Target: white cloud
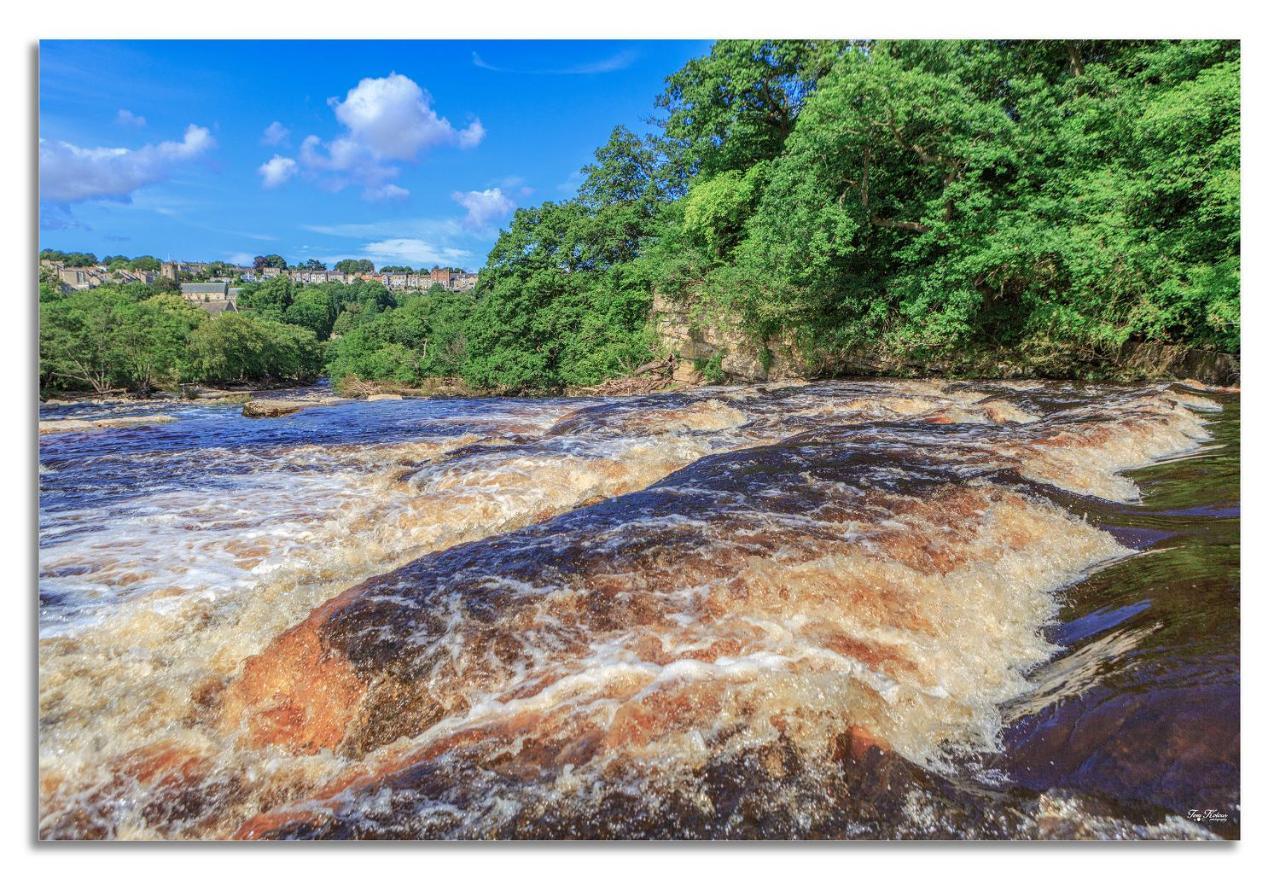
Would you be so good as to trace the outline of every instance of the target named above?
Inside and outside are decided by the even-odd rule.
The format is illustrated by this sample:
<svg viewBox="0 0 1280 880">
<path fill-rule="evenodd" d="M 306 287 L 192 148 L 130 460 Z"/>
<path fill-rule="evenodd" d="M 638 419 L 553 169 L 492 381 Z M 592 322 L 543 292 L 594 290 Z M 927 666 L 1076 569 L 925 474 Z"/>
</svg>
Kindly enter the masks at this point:
<svg viewBox="0 0 1280 880">
<path fill-rule="evenodd" d="M 453 193 L 453 199 L 467 209 L 466 224 L 475 227 L 483 227 L 491 225 L 494 221 L 504 218 L 515 210 L 516 206 L 515 202 L 505 195 L 502 189 L 496 187 L 480 191 L 458 192 Z"/>
<path fill-rule="evenodd" d="M 477 52 L 472 51 L 472 62 L 475 67 L 500 73 L 527 75 L 587 75 L 614 72 L 631 66 L 639 56 L 633 50 L 625 50 L 600 60 L 567 67 L 522 69 L 503 67 L 486 62 Z"/>
<path fill-rule="evenodd" d="M 274 188 L 280 186 L 297 173 L 298 168 L 297 163 L 294 159 L 277 154 L 258 168 L 258 173 L 263 177 L 263 187 L 268 188 Z"/>
<path fill-rule="evenodd" d="M 239 266 L 244 266 L 251 265 L 255 256 L 246 252 L 234 252 L 226 254 L 225 258 L 228 263 Z"/>
<path fill-rule="evenodd" d="M 470 256 L 470 252 L 458 248 L 435 244 L 422 239 L 410 238 L 394 238 L 385 240 L 370 242 L 363 245 L 360 256 L 372 259 L 378 266 L 390 264 L 411 264 L 415 266 L 424 266 L 444 264 L 457 264 Z"/>
<path fill-rule="evenodd" d="M 393 72 L 385 78 L 365 78 L 349 91 L 344 101 L 331 100 L 337 119 L 350 131 L 352 139 L 368 149 L 379 158 L 405 160 L 413 159 L 425 147 L 459 141 L 465 136 L 473 143 L 483 136 L 483 128 L 477 120 L 464 132 L 455 131 L 447 119 L 438 116 L 432 108 L 430 95 L 411 79 Z"/>
<path fill-rule="evenodd" d="M 356 142 L 350 138 L 338 138 L 326 144 L 317 136 L 311 134 L 302 142 L 299 157 L 304 166 L 318 171 L 339 172 L 354 172 L 369 177 L 381 177 L 394 176 L 397 170 L 388 166 L 381 166 L 375 161 L 370 161 L 373 157 Z"/>
<path fill-rule="evenodd" d="M 408 264 L 415 266 L 444 265 L 469 265 L 474 253 L 468 247 L 488 246 L 490 225 L 510 214 L 515 208 L 515 203 L 500 186 L 483 190 L 454 193 L 453 197 L 466 211 L 465 215 L 453 217 L 428 217 L 386 218 L 367 223 L 326 224 L 305 225 L 306 232 L 350 240 L 342 246 L 350 250 L 332 254 L 324 259 L 330 262 L 352 257 L 372 259 L 377 265 Z M 377 193 L 383 197 L 398 197 L 398 193 Z"/>
<path fill-rule="evenodd" d="M 426 238 L 438 240 L 455 238 L 463 231 L 457 220 L 426 217 L 420 217 L 359 223 L 320 225 L 304 225 L 303 230 L 319 234 L 345 238 L 363 238 L 367 239 L 409 237 Z"/>
<path fill-rule="evenodd" d="M 282 144 L 288 139 L 289 133 L 289 129 L 278 121 L 274 121 L 263 130 L 262 143 L 271 146 L 276 146 Z"/>
<path fill-rule="evenodd" d="M 372 200 L 405 198 L 409 193 L 407 189 L 389 182 L 398 176 L 400 168 L 397 163 L 415 160 L 426 149 L 443 145 L 470 148 L 480 143 L 487 133 L 478 118 L 459 130 L 433 109 L 431 95 L 408 77 L 393 72 L 386 77 L 361 79 L 342 99 L 329 99 L 336 118 L 346 131 L 327 142 L 313 134 L 303 140 L 298 155 L 299 166 L 323 188 L 336 191 L 356 183 L 364 188 L 364 198 Z"/>
<path fill-rule="evenodd" d="M 475 119 L 467 127 L 458 133 L 457 137 L 459 146 L 464 149 L 471 148 L 478 145 L 483 139 L 487 132 L 479 120 Z"/>
<path fill-rule="evenodd" d="M 318 136 L 312 135 L 303 140 L 299 153 L 299 163 L 322 188 L 334 192 L 340 191 L 354 183 L 365 187 L 364 198 L 376 200 L 387 196 L 387 181 L 399 175 L 399 168 L 381 161 L 370 151 L 350 137 L 340 137 L 326 144 Z M 401 187 L 394 187 L 404 197 L 409 191 Z"/>
<path fill-rule="evenodd" d="M 534 188 L 528 185 L 523 177 L 516 175 L 510 175 L 500 179 L 497 183 L 508 195 L 513 193 L 517 194 L 522 198 L 526 198 L 535 192 Z"/>
<path fill-rule="evenodd" d="M 126 200 L 138 188 L 167 179 L 174 167 L 197 157 L 214 146 L 215 141 L 206 127 L 189 125 L 182 141 L 165 141 L 136 149 L 101 147 L 86 148 L 65 142 L 40 141 L 39 149 L 40 198 L 45 201 L 70 203 L 92 199 L 109 199 Z"/>
<path fill-rule="evenodd" d="M 138 127 L 143 127 L 147 124 L 144 116 L 134 114 L 128 110 L 123 108 L 117 111 L 117 122 L 122 125 Z"/>
<path fill-rule="evenodd" d="M 385 184 L 379 187 L 366 189 L 363 196 L 366 200 L 374 201 L 403 199 L 409 195 L 409 190 L 394 184 Z"/>
</svg>

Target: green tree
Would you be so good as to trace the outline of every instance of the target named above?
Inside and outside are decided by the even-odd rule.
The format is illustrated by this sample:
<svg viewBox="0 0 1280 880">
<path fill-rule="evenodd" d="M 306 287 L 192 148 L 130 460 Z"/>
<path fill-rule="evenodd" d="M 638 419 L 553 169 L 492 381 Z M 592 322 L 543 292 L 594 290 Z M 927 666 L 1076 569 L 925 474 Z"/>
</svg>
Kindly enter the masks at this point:
<svg viewBox="0 0 1280 880">
<path fill-rule="evenodd" d="M 1111 350 L 1133 336 L 1235 348 L 1238 293 L 1231 281 L 1238 253 L 1238 47 L 1223 43 L 1155 43 L 1127 44 L 889 42 L 843 56 L 809 96 L 729 267 L 719 268 L 710 282 L 764 335 L 789 327 L 825 350 L 870 343 L 897 350 L 945 350 L 972 344 L 1007 346 L 1037 340 Z"/>
<path fill-rule="evenodd" d="M 637 249 L 642 223 L 618 221 L 623 211 L 637 208 L 634 202 L 603 203 L 597 211 L 578 200 L 517 211 L 510 228 L 501 234 L 481 275 L 482 298 L 467 325 L 467 355 L 462 376 L 475 385 L 512 391 L 590 384 L 631 369 L 651 357 L 651 341 L 644 327 L 651 297 L 643 275 L 632 268 L 628 260 Z"/>
<path fill-rule="evenodd" d="M 260 283 L 251 283 L 242 287 L 237 300 L 237 307 L 243 311 L 251 312 L 262 318 L 278 322 L 284 322 L 287 310 L 293 304 L 296 289 L 294 284 L 287 276 L 281 275 Z"/>
<path fill-rule="evenodd" d="M 353 325 L 330 346 L 326 371 L 335 382 L 351 375 L 366 379 L 412 383 L 426 376 L 457 376 L 461 371 L 466 350 L 466 323 L 474 307 L 474 299 L 469 294 L 444 291 L 409 297 L 401 306 L 383 311 L 357 325 Z"/>
<path fill-rule="evenodd" d="M 123 376 L 129 389 L 147 393 L 159 387 L 171 387 L 188 376 L 187 341 L 192 332 L 208 319 L 205 313 L 177 296 L 158 295 L 139 302 L 126 312 L 120 328 L 119 349 Z"/>
<path fill-rule="evenodd" d="M 312 288 L 303 288 L 295 293 L 291 302 L 284 311 L 284 318 L 287 323 L 310 329 L 319 340 L 327 339 L 333 326 L 335 316 L 330 297 L 326 291 Z"/>
<path fill-rule="evenodd" d="M 100 289 L 95 291 L 82 291 L 41 302 L 39 346 L 41 385 L 45 389 L 75 389 L 87 387 L 100 394 L 118 387 L 125 377 L 124 361 L 121 343 L 132 300 L 112 289 Z"/>
<path fill-rule="evenodd" d="M 253 269 L 259 273 L 266 268 L 274 268 L 284 270 L 288 268 L 287 263 L 283 257 L 279 255 L 271 254 L 272 255 L 255 256 L 253 260 Z"/>
<path fill-rule="evenodd" d="M 186 373 L 186 340 L 207 315 L 175 296 L 156 296 L 139 299 L 135 294 L 111 287 L 41 299 L 40 309 L 40 369 L 42 390 L 90 388 L 98 394 L 119 388 L 146 393 L 158 387 L 172 387 Z M 135 285 L 146 293 L 146 285 Z"/>
<path fill-rule="evenodd" d="M 248 314 L 229 312 L 218 315 L 199 326 L 190 336 L 189 351 L 193 374 L 200 381 L 222 384 L 254 382 L 269 379 L 285 381 L 311 381 L 322 368 L 322 350 L 313 333 L 302 328 L 261 319 Z"/>
<path fill-rule="evenodd" d="M 727 40 L 716 42 L 708 55 L 690 61 L 666 80 L 666 89 L 656 103 L 665 112 L 664 133 L 673 153 L 679 157 L 685 173 L 716 173 L 727 170 L 745 170 L 756 163 L 779 155 L 795 124 L 803 103 L 835 61 L 852 47 L 848 42 L 799 40 Z"/>
</svg>

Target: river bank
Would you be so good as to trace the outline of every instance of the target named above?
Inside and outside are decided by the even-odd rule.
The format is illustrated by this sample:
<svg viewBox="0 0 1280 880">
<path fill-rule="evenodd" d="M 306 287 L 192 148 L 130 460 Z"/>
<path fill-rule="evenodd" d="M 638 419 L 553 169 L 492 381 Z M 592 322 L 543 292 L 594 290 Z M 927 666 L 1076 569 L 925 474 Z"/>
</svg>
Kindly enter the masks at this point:
<svg viewBox="0 0 1280 880">
<path fill-rule="evenodd" d="M 944 356 L 909 356 L 866 349 L 856 352 L 802 355 L 791 340 L 766 343 L 752 340 L 737 330 L 721 329 L 713 322 L 696 326 L 688 314 L 660 297 L 655 304 L 655 326 L 667 355 L 593 386 L 573 386 L 545 390 L 477 388 L 455 377 L 429 377 L 416 384 L 348 376 L 331 383 L 326 378 L 312 385 L 265 383 L 221 387 L 188 385 L 176 390 L 159 390 L 149 395 L 83 393 L 42 400 L 42 407 L 87 403 L 183 401 L 243 405 L 258 397 L 277 398 L 284 392 L 330 387 L 335 397 L 351 399 L 597 396 L 620 396 L 682 391 L 701 386 L 743 386 L 765 382 L 879 379 L 924 379 L 946 381 L 1081 381 L 1126 384 L 1172 381 L 1206 389 L 1238 389 L 1241 364 L 1238 355 L 1151 342 L 1129 343 L 1116 352 L 1028 343 L 1016 348 L 983 347 Z"/>
</svg>

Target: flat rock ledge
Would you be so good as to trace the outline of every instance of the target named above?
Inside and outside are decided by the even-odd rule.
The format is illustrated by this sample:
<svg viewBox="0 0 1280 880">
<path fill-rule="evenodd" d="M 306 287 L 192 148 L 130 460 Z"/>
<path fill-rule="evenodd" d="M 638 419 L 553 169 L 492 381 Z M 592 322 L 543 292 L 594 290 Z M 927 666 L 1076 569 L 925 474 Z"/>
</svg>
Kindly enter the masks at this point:
<svg viewBox="0 0 1280 880">
<path fill-rule="evenodd" d="M 241 413 L 246 417 L 253 418 L 267 418 L 291 415 L 309 408 L 331 405 L 339 401 L 335 399 L 321 399 L 252 399 L 245 403 Z"/>
<path fill-rule="evenodd" d="M 39 434 L 42 435 L 67 432 L 136 427 L 174 422 L 175 418 L 165 415 L 125 417 L 85 420 L 87 419 L 65 419 L 43 420 L 39 421 Z"/>
</svg>

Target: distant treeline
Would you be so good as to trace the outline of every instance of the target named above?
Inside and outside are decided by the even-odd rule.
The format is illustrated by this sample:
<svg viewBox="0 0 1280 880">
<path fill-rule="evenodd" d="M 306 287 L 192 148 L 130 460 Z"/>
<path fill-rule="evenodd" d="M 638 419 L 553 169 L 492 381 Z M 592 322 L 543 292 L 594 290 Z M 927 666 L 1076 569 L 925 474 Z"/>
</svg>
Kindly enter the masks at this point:
<svg viewBox="0 0 1280 880">
<path fill-rule="evenodd" d="M 105 255 L 100 260 L 93 252 L 68 252 L 47 248 L 40 251 L 39 259 L 59 262 L 68 267 L 82 268 L 101 264 L 109 268 L 124 268 L 145 271 L 158 271 L 161 266 L 160 260 L 154 256 L 146 255 L 131 258 L 123 255 Z"/>
<path fill-rule="evenodd" d="M 105 255 L 100 258 L 91 252 L 70 252 L 47 248 L 40 251 L 38 259 L 59 262 L 68 267 L 79 268 L 102 265 L 110 269 L 116 268 L 158 272 L 163 264 L 157 257 L 149 255 L 130 257 L 123 255 Z M 314 271 L 325 271 L 329 268 L 325 262 L 313 258 L 291 265 L 280 255 L 271 254 L 254 257 L 251 267 L 239 267 L 233 263 L 217 260 L 201 263 L 205 275 L 229 275 L 242 268 Z M 337 261 L 334 265 L 334 271 L 355 274 L 367 273 L 402 274 L 427 273 L 439 269 L 460 273 L 466 271 L 462 268 L 437 266 L 416 268 L 406 265 L 386 265 L 376 270 L 373 260 L 350 258 Z"/>
<path fill-rule="evenodd" d="M 106 285 L 84 291 L 62 292 L 52 285 L 42 285 L 40 299 L 40 382 L 42 395 L 75 391 L 127 391 L 143 393 L 191 382 L 220 386 L 273 382 L 310 382 L 327 370 L 336 381 L 352 375 L 412 385 L 429 376 L 457 376 L 461 370 L 465 319 L 472 313 L 475 300 L 471 293 L 452 293 L 439 286 L 423 294 L 394 294 L 378 282 L 295 284 L 284 276 L 241 287 L 237 311 L 210 315 L 197 305 L 145 284 Z"/>
<path fill-rule="evenodd" d="M 63 293 L 45 285 L 41 290 L 40 315 L 39 375 L 41 396 L 70 391 L 129 391 L 141 393 L 173 388 L 184 381 L 218 385 L 249 384 L 267 381 L 312 382 L 323 367 L 323 347 L 311 329 L 233 311 L 213 317 L 175 294 L 158 292 L 146 284 L 130 284 Z"/>
<path fill-rule="evenodd" d="M 518 210 L 489 255 L 474 296 L 435 290 L 419 297 L 325 292 L 264 285 L 242 295 L 243 320 L 309 328 L 318 342 L 334 336 L 323 356 L 330 376 L 411 382 L 433 375 L 457 376 L 484 390 L 531 391 L 597 383 L 649 360 L 656 354 L 650 312 L 656 291 L 700 314 L 726 315 L 767 356 L 769 342 L 783 337 L 816 363 L 867 352 L 944 361 L 951 353 L 1089 350 L 1107 357 L 1129 341 L 1158 341 L 1235 353 L 1240 341 L 1239 109 L 1240 55 L 1237 41 L 1085 41 L 723 41 L 667 78 L 654 133 L 638 134 L 619 126 L 595 155 L 574 198 Z"/>
</svg>

